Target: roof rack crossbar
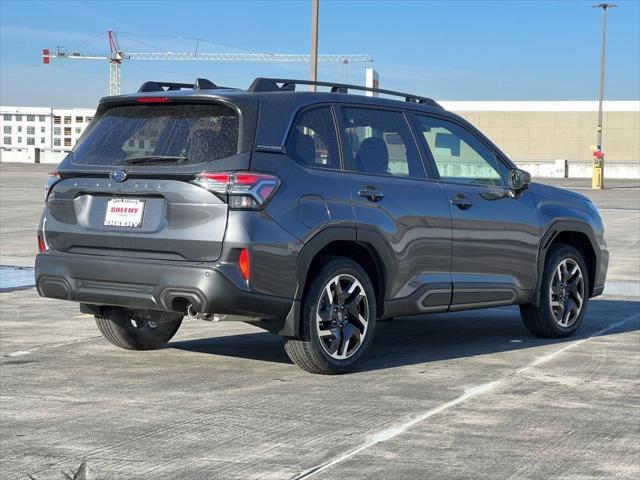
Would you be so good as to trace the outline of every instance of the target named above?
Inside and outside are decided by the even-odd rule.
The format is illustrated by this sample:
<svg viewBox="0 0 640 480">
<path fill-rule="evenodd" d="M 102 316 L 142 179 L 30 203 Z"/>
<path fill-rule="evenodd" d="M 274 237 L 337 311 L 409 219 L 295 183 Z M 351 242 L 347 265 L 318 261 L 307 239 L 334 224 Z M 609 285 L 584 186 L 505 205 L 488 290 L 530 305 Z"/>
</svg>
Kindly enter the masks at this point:
<svg viewBox="0 0 640 480">
<path fill-rule="evenodd" d="M 415 95 L 401 92 L 357 85 L 330 82 L 290 79 L 266 78 L 260 77 L 255 79 L 247 91 L 254 92 L 285 91 L 294 91 L 296 85 L 313 85 L 317 86 L 330 87 L 332 93 L 348 93 L 349 90 L 354 90 L 377 93 L 391 96 L 402 97 L 408 102 L 424 104 L 436 107 L 442 108 L 437 102 L 430 98 Z"/>
<path fill-rule="evenodd" d="M 205 89 L 214 89 L 221 88 L 209 80 L 201 78 L 197 78 L 194 84 L 180 83 L 170 82 L 148 81 L 142 84 L 137 93 L 154 92 L 173 91 L 185 89 L 192 89 L 196 90 Z"/>
</svg>

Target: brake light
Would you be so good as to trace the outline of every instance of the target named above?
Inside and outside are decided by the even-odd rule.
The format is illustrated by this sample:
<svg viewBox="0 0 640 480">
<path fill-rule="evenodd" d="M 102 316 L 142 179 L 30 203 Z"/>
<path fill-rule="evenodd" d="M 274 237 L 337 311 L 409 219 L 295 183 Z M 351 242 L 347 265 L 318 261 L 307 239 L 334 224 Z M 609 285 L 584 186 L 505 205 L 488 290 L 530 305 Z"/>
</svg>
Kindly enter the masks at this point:
<svg viewBox="0 0 640 480">
<path fill-rule="evenodd" d="M 241 250 L 238 260 L 238 267 L 241 274 L 246 283 L 249 281 L 250 271 L 250 266 L 248 250 L 245 248 Z"/>
<path fill-rule="evenodd" d="M 48 173 L 48 176 L 44 186 L 45 190 L 45 201 L 52 187 L 61 179 L 58 171 L 52 171 Z"/>
<path fill-rule="evenodd" d="M 145 104 L 152 103 L 169 103 L 172 101 L 167 97 L 138 97 L 136 100 L 137 103 L 141 103 Z"/>
<path fill-rule="evenodd" d="M 205 172 L 198 174 L 192 182 L 222 197 L 228 201 L 229 207 L 233 209 L 256 210 L 263 208 L 273 195 L 280 182 L 278 177 L 266 174 L 237 172 L 233 173 L 227 172 Z"/>
</svg>

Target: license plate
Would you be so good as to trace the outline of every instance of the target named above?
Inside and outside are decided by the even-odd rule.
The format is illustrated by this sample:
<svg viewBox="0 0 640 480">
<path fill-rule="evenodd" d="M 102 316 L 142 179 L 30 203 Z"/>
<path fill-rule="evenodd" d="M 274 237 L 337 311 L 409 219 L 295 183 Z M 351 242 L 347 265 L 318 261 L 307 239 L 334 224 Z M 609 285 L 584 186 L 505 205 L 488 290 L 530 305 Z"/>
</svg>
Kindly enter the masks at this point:
<svg viewBox="0 0 640 480">
<path fill-rule="evenodd" d="M 145 201 L 139 199 L 113 198 L 108 201 L 106 209 L 106 213 L 104 223 L 105 226 L 120 227 L 130 227 L 137 228 L 141 227 L 142 223 Z"/>
</svg>

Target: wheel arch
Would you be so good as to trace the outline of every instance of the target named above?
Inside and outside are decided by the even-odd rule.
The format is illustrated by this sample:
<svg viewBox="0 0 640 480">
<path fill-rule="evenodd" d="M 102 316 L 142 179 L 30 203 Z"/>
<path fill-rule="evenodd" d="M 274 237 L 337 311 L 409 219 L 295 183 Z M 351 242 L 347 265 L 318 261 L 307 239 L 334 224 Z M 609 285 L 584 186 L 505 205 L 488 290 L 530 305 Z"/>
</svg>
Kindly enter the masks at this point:
<svg viewBox="0 0 640 480">
<path fill-rule="evenodd" d="M 394 270 L 390 255 L 384 249 L 383 241 L 373 232 L 369 235 L 360 236 L 355 227 L 333 227 L 324 230 L 314 237 L 303 247 L 297 261 L 296 270 L 297 289 L 295 295 L 295 300 L 301 300 L 308 286 L 310 276 L 322 267 L 322 258 L 329 256 L 339 256 L 352 259 L 363 267 L 369 276 L 375 289 L 378 315 L 382 315 L 384 300 L 389 282 Z"/>
<path fill-rule="evenodd" d="M 544 275 L 544 269 L 548 253 L 554 245 L 562 244 L 571 246 L 575 248 L 579 251 L 583 258 L 587 267 L 589 278 L 589 297 L 593 296 L 594 286 L 598 265 L 600 261 L 598 245 L 595 234 L 591 227 L 587 224 L 579 221 L 567 220 L 559 220 L 550 225 L 542 237 L 538 259 L 538 276 L 536 288 L 532 302 L 538 308 L 540 304 L 541 288 Z"/>
</svg>

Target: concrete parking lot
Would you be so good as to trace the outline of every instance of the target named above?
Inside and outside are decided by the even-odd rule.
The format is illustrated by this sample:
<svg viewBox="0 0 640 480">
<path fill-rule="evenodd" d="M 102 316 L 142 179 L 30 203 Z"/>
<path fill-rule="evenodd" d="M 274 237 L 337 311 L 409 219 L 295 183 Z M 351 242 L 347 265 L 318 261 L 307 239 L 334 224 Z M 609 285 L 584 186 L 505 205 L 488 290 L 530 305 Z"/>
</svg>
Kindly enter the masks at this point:
<svg viewBox="0 0 640 480">
<path fill-rule="evenodd" d="M 389 478 L 536 478 L 639 478 L 640 469 L 640 297 L 606 295 L 592 302 L 582 329 L 572 338 L 556 341 L 535 338 L 525 330 L 515 307 L 380 322 L 370 354 L 355 373 L 338 377 L 312 376 L 298 369 L 286 357 L 279 338 L 247 324 L 187 321 L 167 348 L 147 353 L 119 350 L 100 337 L 91 317 L 81 314 L 75 304 L 40 298 L 31 286 L 6 287 L 0 294 L 0 478 L 60 479 L 86 461 L 91 479 L 172 478 L 178 479 Z M 0 224 L 2 265 L 31 267 L 35 251 L 35 228 L 42 206 L 41 186 L 47 166 L 2 164 L 0 168 Z M 614 181 L 605 192 L 591 192 L 585 180 L 555 180 L 559 184 L 591 196 L 601 209 L 612 255 L 609 280 L 631 286 L 640 282 L 640 182 Z"/>
</svg>

